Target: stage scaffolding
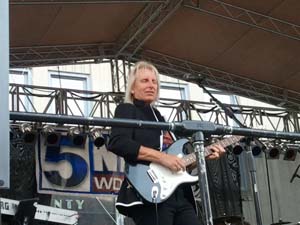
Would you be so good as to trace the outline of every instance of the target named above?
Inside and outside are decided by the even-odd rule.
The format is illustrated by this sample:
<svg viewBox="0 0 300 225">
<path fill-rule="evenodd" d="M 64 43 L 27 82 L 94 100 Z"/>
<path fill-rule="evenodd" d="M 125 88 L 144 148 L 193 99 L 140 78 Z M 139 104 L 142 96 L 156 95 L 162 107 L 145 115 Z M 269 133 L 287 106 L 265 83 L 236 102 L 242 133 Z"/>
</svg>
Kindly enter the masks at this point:
<svg viewBox="0 0 300 225">
<path fill-rule="evenodd" d="M 46 116 L 49 114 L 90 117 L 113 118 L 115 106 L 122 102 L 124 94 L 123 92 L 104 92 L 84 91 L 68 89 L 27 85 L 14 84 L 10 84 L 9 88 L 10 108 L 10 112 L 19 112 L 43 114 Z M 231 109 L 236 114 L 244 125 L 251 128 L 265 129 L 277 131 L 292 132 L 299 132 L 299 116 L 298 111 L 288 110 L 281 108 L 271 108 L 240 105 L 224 104 Z M 221 108 L 214 103 L 209 102 L 169 99 L 164 98 L 159 100 L 157 107 L 165 111 L 169 114 L 166 119 L 167 121 L 196 120 L 213 122 L 213 123 L 233 126 L 234 122 Z M 10 121 L 13 123 L 18 121 Z"/>
<path fill-rule="evenodd" d="M 126 83 L 126 72 L 130 63 L 143 59 L 151 61 L 158 67 L 159 71 L 171 77 L 207 86 L 283 107 L 285 108 L 272 108 L 236 105 L 228 105 L 238 117 L 244 125 L 254 128 L 259 128 L 290 132 L 299 132 L 299 119 L 300 97 L 299 93 L 249 79 L 242 76 L 202 65 L 193 63 L 149 50 L 143 51 L 144 44 L 155 32 L 174 12 L 181 5 L 188 9 L 192 9 L 196 12 L 205 13 L 269 32 L 276 35 L 296 41 L 300 41 L 298 25 L 239 7 L 218 1 L 211 0 L 207 1 L 211 7 L 205 7 L 202 1 L 184 1 L 180 0 L 168 1 L 122 1 L 122 3 L 138 2 L 143 3 L 148 3 L 143 12 L 133 22 L 117 40 L 116 43 L 97 43 L 70 45 L 16 47 L 10 48 L 10 66 L 15 67 L 96 63 L 110 62 L 112 70 L 112 92 L 106 93 L 53 88 L 24 85 L 11 84 L 9 92 L 11 112 L 20 112 L 42 114 L 46 117 L 50 114 L 89 117 L 112 118 L 116 105 L 122 101 Z M 234 125 L 233 121 L 215 103 L 168 99 L 161 99 L 157 106 L 168 111 L 168 121 L 193 120 L 203 120 L 226 125 Z M 9 5 L 58 4 L 96 4 L 120 2 L 121 1 L 107 1 L 93 0 L 88 3 L 81 0 L 62 0 L 42 1 L 34 0 L 32 1 L 10 1 Z M 25 121 L 13 120 L 10 125 L 21 123 Z M 289 177 L 288 173 L 282 177 Z"/>
<path fill-rule="evenodd" d="M 80 118 L 84 119 L 91 118 L 113 118 L 114 110 L 117 105 L 123 101 L 124 92 L 101 92 L 85 91 L 28 85 L 10 84 L 9 94 L 10 100 L 10 112 L 21 112 L 31 114 L 30 122 L 34 128 L 39 130 L 47 123 L 40 119 L 35 122 L 34 115 L 40 118 L 44 117 L 46 122 L 48 116 L 55 115 L 67 116 L 71 118 Z M 244 125 L 252 128 L 265 129 L 288 132 L 299 132 L 299 116 L 297 111 L 293 111 L 280 108 L 273 108 L 226 104 L 226 107 L 231 109 Z M 161 111 L 167 110 L 169 113 L 168 121 L 194 120 L 207 121 L 219 124 L 232 126 L 234 123 L 224 112 L 219 106 L 212 102 L 207 102 L 167 99 L 160 99 L 157 105 Z M 261 197 L 263 208 L 262 212 L 264 221 L 277 221 L 279 216 L 285 216 L 284 219 L 290 218 L 294 221 L 299 218 L 292 214 L 288 216 L 285 211 L 281 213 L 282 210 L 276 198 L 271 209 L 274 209 L 274 219 L 270 216 L 267 190 L 265 168 L 268 168 L 263 157 L 259 157 L 255 160 L 258 164 L 260 191 L 265 194 Z M 278 177 L 281 179 L 290 179 L 298 160 L 294 161 L 279 160 L 270 161 L 272 177 Z M 254 210 L 251 205 L 253 200 L 249 186 L 249 181 L 244 171 L 242 178 L 243 179 L 241 188 L 245 188 L 241 192 L 242 196 L 244 215 L 250 222 L 253 215 Z M 100 214 L 113 224 L 109 216 L 115 216 L 115 212 L 110 210 L 110 213 L 100 211 Z M 11 127 L 25 123 L 26 121 L 17 119 L 15 115 L 11 121 Z M 15 138 L 12 150 L 18 155 L 19 144 Z M 276 182 L 277 179 L 270 179 L 272 185 L 279 187 L 283 187 L 283 183 Z M 107 206 L 101 206 L 105 209 L 112 207 L 114 201 L 110 200 Z M 293 194 L 296 184 L 284 185 L 291 189 Z M 58 129 L 67 126 L 67 124 L 57 124 Z M 247 163 L 241 161 L 242 168 L 247 168 Z M 54 196 L 51 200 L 56 201 L 63 200 Z M 34 151 L 23 151 L 32 156 Z M 273 197 L 278 193 L 271 189 Z M 123 220 L 117 220 L 119 224 L 123 224 Z M 69 196 L 66 196 L 67 201 L 71 201 Z M 77 120 L 79 126 L 85 124 L 80 124 L 80 120 Z M 33 173 L 35 171 L 27 166 Z M 21 171 L 26 171 L 23 166 Z M 95 213 L 92 218 L 96 218 Z M 132 224 L 128 222 L 124 224 Z"/>
</svg>

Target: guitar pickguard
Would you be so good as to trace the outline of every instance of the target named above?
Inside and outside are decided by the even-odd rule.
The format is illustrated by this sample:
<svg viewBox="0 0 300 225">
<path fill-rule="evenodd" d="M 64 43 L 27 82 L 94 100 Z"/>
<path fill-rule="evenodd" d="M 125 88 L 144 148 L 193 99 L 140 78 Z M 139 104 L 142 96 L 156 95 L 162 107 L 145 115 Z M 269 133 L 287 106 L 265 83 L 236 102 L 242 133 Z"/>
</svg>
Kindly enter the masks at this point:
<svg viewBox="0 0 300 225">
<path fill-rule="evenodd" d="M 159 194 L 161 195 L 159 196 L 162 201 L 168 198 L 180 184 L 185 183 L 193 183 L 197 181 L 198 180 L 198 176 L 192 176 L 185 171 L 173 172 L 167 168 L 165 168 L 165 167 L 155 163 L 151 163 L 149 166 L 152 174 L 153 172 L 157 178 L 155 181 L 160 184 L 161 190 Z"/>
</svg>

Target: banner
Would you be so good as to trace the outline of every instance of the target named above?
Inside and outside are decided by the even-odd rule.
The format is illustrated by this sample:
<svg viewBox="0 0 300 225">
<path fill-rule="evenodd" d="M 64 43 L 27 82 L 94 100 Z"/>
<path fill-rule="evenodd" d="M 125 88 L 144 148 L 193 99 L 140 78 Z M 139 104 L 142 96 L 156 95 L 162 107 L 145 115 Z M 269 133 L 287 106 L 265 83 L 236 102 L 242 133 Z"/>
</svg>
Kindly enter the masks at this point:
<svg viewBox="0 0 300 225">
<path fill-rule="evenodd" d="M 99 148 L 96 148 L 90 138 L 86 138 L 85 144 L 81 146 L 73 146 L 71 139 L 67 136 L 61 136 L 59 143 L 55 146 L 46 146 L 44 136 L 39 135 L 37 149 L 36 165 L 37 189 L 39 193 L 54 194 L 83 194 L 92 196 L 94 195 L 105 194 L 114 195 L 118 194 L 124 175 L 124 160 L 107 150 L 105 145 Z"/>
</svg>

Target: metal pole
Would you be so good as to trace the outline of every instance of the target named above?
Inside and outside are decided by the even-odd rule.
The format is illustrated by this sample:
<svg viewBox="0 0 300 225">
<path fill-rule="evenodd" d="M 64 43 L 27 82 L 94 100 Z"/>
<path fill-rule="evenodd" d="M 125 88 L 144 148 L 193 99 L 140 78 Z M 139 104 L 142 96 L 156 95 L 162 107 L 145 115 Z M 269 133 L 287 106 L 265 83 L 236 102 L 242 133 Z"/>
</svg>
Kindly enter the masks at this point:
<svg viewBox="0 0 300 225">
<path fill-rule="evenodd" d="M 0 34 L 0 50 L 1 48 L 0 55 L 1 62 L 0 69 L 0 75 L 1 79 L 0 86 L 0 92 L 1 96 L 0 101 L 1 108 L 0 113 L 0 121 L 1 125 L 0 134 L 0 141 L 1 145 L 0 152 L 0 188 L 9 188 L 9 136 L 9 117 L 8 98 L 9 82 L 8 78 L 9 70 L 9 18 L 8 13 L 9 15 L 9 10 L 8 6 L 9 4 L 9 0 L 1 0 L 0 3 L 1 12 L 0 15 L 0 26 L 2 30 Z M 1 207 L 0 208 L 0 225 L 2 224 Z"/>
<path fill-rule="evenodd" d="M 264 156 L 266 167 L 267 178 L 268 188 L 269 197 L 270 207 L 271 216 L 272 220 L 272 225 L 274 222 L 273 206 L 272 200 L 272 196 L 271 189 L 270 181 L 269 170 L 267 156 L 265 152 L 264 151 Z"/>
<path fill-rule="evenodd" d="M 249 142 L 246 146 L 247 150 L 246 154 L 247 154 L 248 163 L 250 172 L 250 176 L 252 184 L 253 193 L 255 208 L 257 225 L 262 225 L 262 221 L 261 210 L 259 199 L 259 195 L 257 182 L 256 171 L 256 167 L 253 155 L 252 156 L 251 146 Z"/>
<path fill-rule="evenodd" d="M 209 189 L 207 175 L 205 157 L 204 141 L 204 137 L 203 133 L 201 131 L 197 132 L 193 135 L 193 144 L 196 157 L 197 161 L 197 167 L 199 180 L 199 185 L 201 193 L 201 201 L 205 216 L 205 219 L 203 220 L 204 224 L 209 225 L 213 225 L 213 219 L 211 207 Z"/>
<path fill-rule="evenodd" d="M 1 62 L 0 69 L 0 75 L 1 79 L 0 86 L 0 92 L 1 96 L 0 101 L 1 108 L 0 113 L 0 121 L 1 125 L 0 134 L 0 141 L 1 145 L 0 152 L 0 188 L 8 188 L 9 186 L 9 125 L 9 115 L 8 98 L 9 82 L 8 78 L 9 70 L 9 36 L 8 23 L 9 25 L 8 16 L 8 0 L 2 0 L 0 3 L 1 12 L 0 15 L 0 27 L 2 28 L 2 32 L 0 34 L 0 50 L 1 48 L 0 55 Z"/>
<path fill-rule="evenodd" d="M 145 128 L 149 128 L 163 130 L 171 130 L 180 135 L 185 134 L 192 134 L 196 132 L 201 131 L 205 134 L 225 134 L 246 136 L 257 137 L 263 137 L 292 140 L 300 140 L 300 133 L 284 132 L 275 131 L 259 129 L 245 128 L 227 126 L 215 124 L 211 122 L 201 121 L 190 121 L 188 120 L 180 122 L 159 122 L 147 121 L 128 119 L 111 119 L 105 118 L 59 115 L 36 113 L 10 112 L 10 120 L 21 121 L 44 122 L 58 123 L 61 124 L 71 124 L 92 126 L 105 126 L 124 127 Z"/>
</svg>

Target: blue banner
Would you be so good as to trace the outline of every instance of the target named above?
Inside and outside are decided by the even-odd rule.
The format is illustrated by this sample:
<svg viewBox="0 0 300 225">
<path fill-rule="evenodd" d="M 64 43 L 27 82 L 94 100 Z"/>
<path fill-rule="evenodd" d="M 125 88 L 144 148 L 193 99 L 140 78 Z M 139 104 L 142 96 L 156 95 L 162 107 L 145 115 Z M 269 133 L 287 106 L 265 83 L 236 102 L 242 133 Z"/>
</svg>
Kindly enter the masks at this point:
<svg viewBox="0 0 300 225">
<path fill-rule="evenodd" d="M 118 194 L 124 175 L 124 160 L 107 150 L 105 145 L 99 148 L 95 147 L 92 141 L 88 137 L 82 146 L 73 146 L 71 139 L 67 136 L 62 136 L 57 146 L 47 146 L 44 138 L 41 134 L 38 140 L 36 159 L 37 167 L 36 165 L 38 192 L 40 193 L 55 194 L 73 194 L 96 195 L 103 194 L 114 195 Z"/>
</svg>

